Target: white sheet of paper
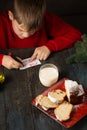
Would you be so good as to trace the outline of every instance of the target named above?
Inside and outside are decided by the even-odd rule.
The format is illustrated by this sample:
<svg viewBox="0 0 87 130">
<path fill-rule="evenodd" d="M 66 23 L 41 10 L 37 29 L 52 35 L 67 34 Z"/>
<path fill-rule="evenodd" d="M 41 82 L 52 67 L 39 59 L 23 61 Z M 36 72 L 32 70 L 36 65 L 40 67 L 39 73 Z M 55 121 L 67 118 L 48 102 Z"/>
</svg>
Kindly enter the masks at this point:
<svg viewBox="0 0 87 130">
<path fill-rule="evenodd" d="M 31 58 L 27 58 L 22 60 L 24 66 L 19 68 L 21 69 L 19 70 L 23 70 L 27 68 L 35 66 L 41 64 L 41 62 L 37 59 L 36 59 L 31 62 L 28 60 Z"/>
</svg>

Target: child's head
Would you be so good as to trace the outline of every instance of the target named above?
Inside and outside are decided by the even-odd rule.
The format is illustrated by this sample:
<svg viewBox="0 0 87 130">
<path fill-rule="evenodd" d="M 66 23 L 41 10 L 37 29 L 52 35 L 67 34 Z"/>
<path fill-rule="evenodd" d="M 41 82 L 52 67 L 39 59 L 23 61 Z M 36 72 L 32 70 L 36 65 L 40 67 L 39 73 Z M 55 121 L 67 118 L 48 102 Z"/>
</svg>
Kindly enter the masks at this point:
<svg viewBox="0 0 87 130">
<path fill-rule="evenodd" d="M 44 16 L 45 10 L 46 9 L 45 0 L 14 0 L 14 3 L 12 8 L 11 11 L 9 11 L 9 16 L 12 21 L 13 28 L 15 32 L 20 38 L 24 38 L 29 36 L 32 35 L 37 30 L 41 27 L 42 24 L 42 21 Z M 20 32 L 28 32 L 26 33 L 27 35 L 23 37 L 21 36 L 22 35 L 22 33 L 20 33 L 21 35 L 20 36 L 18 31 L 20 30 Z"/>
</svg>

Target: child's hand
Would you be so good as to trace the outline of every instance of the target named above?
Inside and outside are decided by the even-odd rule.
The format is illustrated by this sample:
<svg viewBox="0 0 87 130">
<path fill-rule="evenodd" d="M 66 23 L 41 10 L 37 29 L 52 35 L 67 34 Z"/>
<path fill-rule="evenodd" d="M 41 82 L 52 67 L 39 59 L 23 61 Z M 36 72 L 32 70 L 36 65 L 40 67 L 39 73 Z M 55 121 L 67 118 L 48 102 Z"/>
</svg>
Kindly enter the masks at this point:
<svg viewBox="0 0 87 130">
<path fill-rule="evenodd" d="M 41 46 L 41 47 L 36 48 L 33 54 L 30 59 L 30 61 L 33 61 L 35 58 L 41 60 L 46 60 L 50 54 L 50 50 L 45 46 Z"/>
<path fill-rule="evenodd" d="M 8 69 L 17 69 L 23 65 L 17 61 L 10 56 L 8 55 L 4 55 L 2 61 L 2 65 Z"/>
</svg>

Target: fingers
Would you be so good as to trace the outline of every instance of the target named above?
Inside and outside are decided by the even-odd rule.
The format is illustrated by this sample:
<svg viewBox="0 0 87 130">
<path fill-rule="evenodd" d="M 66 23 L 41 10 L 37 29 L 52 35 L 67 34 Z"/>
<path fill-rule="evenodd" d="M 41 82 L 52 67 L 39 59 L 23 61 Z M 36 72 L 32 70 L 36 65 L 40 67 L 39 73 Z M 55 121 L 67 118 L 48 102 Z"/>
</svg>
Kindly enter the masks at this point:
<svg viewBox="0 0 87 130">
<path fill-rule="evenodd" d="M 30 59 L 30 63 L 31 62 L 35 59 L 37 58 L 37 54 L 38 53 L 34 52 Z"/>
<path fill-rule="evenodd" d="M 14 69 L 18 69 L 23 66 L 22 59 L 18 57 L 17 56 L 14 60 L 12 57 L 11 69 L 14 68 Z"/>
<path fill-rule="evenodd" d="M 22 65 L 18 62 L 14 60 L 10 61 L 8 64 L 7 63 L 5 67 L 9 69 L 19 69 Z"/>
<path fill-rule="evenodd" d="M 42 53 L 36 49 L 32 56 L 31 55 L 30 61 L 31 61 L 35 60 L 33 59 L 44 60 L 44 53 Z"/>
<path fill-rule="evenodd" d="M 37 55 L 37 59 L 42 60 L 46 60 L 47 59 L 47 55 L 44 53 L 40 53 L 42 54 Z"/>
<path fill-rule="evenodd" d="M 41 60 L 46 60 L 48 57 L 50 53 L 49 49 L 47 47 L 43 46 L 41 47 L 36 48 L 33 54 L 30 59 L 30 61 L 33 61 L 35 58 Z"/>
<path fill-rule="evenodd" d="M 33 54 L 30 59 L 30 61 L 33 61 L 35 59 L 42 60 L 46 60 L 50 54 L 50 50 L 45 46 L 41 46 L 41 47 L 36 48 Z"/>
<path fill-rule="evenodd" d="M 15 61 L 11 64 L 10 68 L 13 69 L 18 69 L 23 66 L 22 64 L 16 61 Z"/>
<path fill-rule="evenodd" d="M 43 55 L 39 53 L 35 53 L 31 56 L 30 61 L 33 61 L 34 59 L 43 60 Z"/>
<path fill-rule="evenodd" d="M 18 62 L 10 56 L 6 55 L 4 55 L 2 61 L 2 65 L 8 69 L 17 69 L 21 67 L 22 65 L 22 64 Z"/>
</svg>

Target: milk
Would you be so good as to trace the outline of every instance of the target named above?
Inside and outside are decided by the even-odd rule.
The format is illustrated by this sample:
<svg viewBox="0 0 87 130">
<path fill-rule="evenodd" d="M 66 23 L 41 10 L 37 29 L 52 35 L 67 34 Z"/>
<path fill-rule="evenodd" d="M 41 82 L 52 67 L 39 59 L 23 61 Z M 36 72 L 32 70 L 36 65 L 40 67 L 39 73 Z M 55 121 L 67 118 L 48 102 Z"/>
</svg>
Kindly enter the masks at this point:
<svg viewBox="0 0 87 130">
<path fill-rule="evenodd" d="M 51 67 L 52 66 L 47 67 L 49 66 L 45 67 L 44 66 L 41 70 L 40 68 L 39 74 L 39 78 L 41 82 L 43 85 L 48 87 L 52 85 L 57 82 L 59 74 L 58 73 L 58 69 L 53 66 Z"/>
</svg>

